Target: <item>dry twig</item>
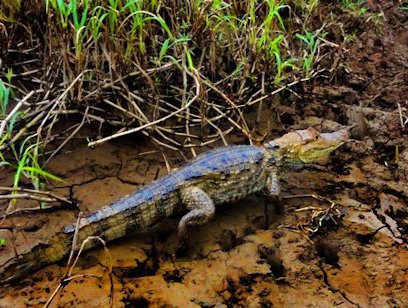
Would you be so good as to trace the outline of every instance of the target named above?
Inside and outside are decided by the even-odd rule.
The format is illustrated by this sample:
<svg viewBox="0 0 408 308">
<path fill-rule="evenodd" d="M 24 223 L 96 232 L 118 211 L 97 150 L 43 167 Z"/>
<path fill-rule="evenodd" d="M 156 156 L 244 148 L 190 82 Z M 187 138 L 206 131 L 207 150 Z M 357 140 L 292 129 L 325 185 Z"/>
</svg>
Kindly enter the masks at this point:
<svg viewBox="0 0 408 308">
<path fill-rule="evenodd" d="M 102 278 L 94 275 L 84 274 L 71 275 L 77 263 L 81 254 L 88 243 L 92 241 L 99 241 L 103 246 L 106 254 L 108 258 L 108 267 L 110 282 L 110 306 L 113 307 L 113 288 L 112 263 L 112 259 L 109 251 L 104 240 L 98 236 L 90 236 L 83 241 L 73 262 L 74 254 L 77 249 L 77 244 L 79 228 L 80 221 L 81 215 L 79 215 L 77 221 L 74 236 L 70 253 L 69 259 L 67 264 L 66 273 L 60 282 L 47 301 L 44 307 L 46 308 L 49 307 L 56 296 L 59 293 L 68 285 L 68 283 L 75 279 L 80 278 L 92 277 L 93 278 L 100 279 Z"/>
</svg>

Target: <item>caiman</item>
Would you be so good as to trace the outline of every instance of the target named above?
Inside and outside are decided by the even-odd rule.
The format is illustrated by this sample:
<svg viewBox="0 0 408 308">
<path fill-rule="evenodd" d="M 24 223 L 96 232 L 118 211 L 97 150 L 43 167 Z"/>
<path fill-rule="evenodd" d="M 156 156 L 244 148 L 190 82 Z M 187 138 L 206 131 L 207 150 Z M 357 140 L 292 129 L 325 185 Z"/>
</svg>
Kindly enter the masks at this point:
<svg viewBox="0 0 408 308">
<path fill-rule="evenodd" d="M 279 173 L 291 168 L 298 168 L 305 164 L 315 163 L 348 140 L 349 136 L 347 128 L 331 133 L 320 133 L 312 128 L 288 133 L 281 137 L 266 143 L 262 146 L 244 145 L 227 146 L 215 149 L 202 154 L 180 168 L 142 188 L 80 219 L 77 223 L 66 227 L 61 231 L 53 235 L 44 243 L 36 245 L 30 250 L 0 266 L 0 282 L 5 283 L 15 281 L 38 269 L 62 259 L 70 253 L 75 232 L 78 251 L 82 242 L 89 237 L 99 237 L 107 242 L 124 236 L 133 232 L 147 230 L 176 212 L 188 212 L 179 220 L 178 233 L 181 244 L 186 237 L 188 228 L 204 224 L 211 220 L 215 213 L 215 206 L 223 203 L 237 200 L 258 191 L 265 191 L 268 196 L 275 199 L 280 195 Z M 99 244 L 98 240 L 88 240 L 83 249 L 91 249 Z"/>
</svg>

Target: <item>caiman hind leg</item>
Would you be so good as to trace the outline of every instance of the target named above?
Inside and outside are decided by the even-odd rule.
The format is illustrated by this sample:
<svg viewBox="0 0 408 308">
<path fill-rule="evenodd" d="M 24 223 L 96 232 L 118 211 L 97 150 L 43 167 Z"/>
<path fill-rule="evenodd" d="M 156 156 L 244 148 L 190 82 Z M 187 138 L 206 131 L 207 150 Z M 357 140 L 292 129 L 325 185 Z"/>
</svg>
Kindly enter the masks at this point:
<svg viewBox="0 0 408 308">
<path fill-rule="evenodd" d="M 177 250 L 177 254 L 182 254 L 185 252 L 188 245 L 188 228 L 190 227 L 203 225 L 204 224 L 211 220 L 214 215 L 215 211 L 215 206 L 213 200 L 201 189 L 197 187 L 192 186 L 181 189 L 181 201 L 190 211 L 185 215 L 181 219 L 178 226 L 178 230 L 179 244 Z"/>
</svg>

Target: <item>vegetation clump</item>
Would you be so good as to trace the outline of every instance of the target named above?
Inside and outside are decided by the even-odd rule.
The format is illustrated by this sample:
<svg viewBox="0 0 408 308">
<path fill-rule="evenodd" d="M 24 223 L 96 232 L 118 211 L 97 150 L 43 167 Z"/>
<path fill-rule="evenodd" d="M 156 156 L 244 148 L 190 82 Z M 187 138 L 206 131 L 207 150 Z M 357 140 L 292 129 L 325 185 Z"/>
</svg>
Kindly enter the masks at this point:
<svg viewBox="0 0 408 308">
<path fill-rule="evenodd" d="M 256 134 L 257 123 L 250 115 L 258 106 L 258 121 L 262 114 L 262 102 L 270 102 L 273 95 L 287 91 L 301 82 L 315 77 L 324 70 L 331 75 L 335 69 L 329 60 L 340 54 L 350 34 L 333 32 L 339 28 L 335 19 L 335 11 L 342 10 L 360 10 L 365 5 L 359 1 L 343 1 L 339 4 L 323 4 L 316 0 L 191 1 L 53 0 L 32 1 L 6 0 L 0 3 L 0 116 L 3 121 L 0 130 L 0 166 L 11 166 L 16 170 L 14 186 L 18 188 L 21 175 L 31 180 L 33 187 L 40 190 L 40 181 L 55 177 L 43 170 L 44 165 L 56 154 L 86 125 L 96 128 L 93 135 L 87 136 L 90 147 L 121 136 L 141 133 L 154 142 L 170 149 L 189 148 L 195 155 L 194 148 L 221 141 L 226 145 L 227 135 L 237 131 L 251 142 L 259 142 L 263 138 Z"/>
</svg>

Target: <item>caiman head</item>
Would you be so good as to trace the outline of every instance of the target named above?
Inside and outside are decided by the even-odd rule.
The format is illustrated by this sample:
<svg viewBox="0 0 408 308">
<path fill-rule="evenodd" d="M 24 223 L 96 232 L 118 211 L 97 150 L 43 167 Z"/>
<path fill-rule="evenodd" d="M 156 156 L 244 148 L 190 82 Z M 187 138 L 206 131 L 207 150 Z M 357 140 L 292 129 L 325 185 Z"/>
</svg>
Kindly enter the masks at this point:
<svg viewBox="0 0 408 308">
<path fill-rule="evenodd" d="M 313 128 L 309 127 L 309 128 L 288 133 L 281 137 L 264 144 L 265 149 L 269 152 L 274 159 L 277 167 L 288 168 L 292 168 L 296 169 L 306 164 L 311 164 L 320 162 L 323 160 L 327 159 L 329 153 L 336 149 L 349 140 L 349 128 L 342 129 L 331 133 L 320 133 Z"/>
</svg>

